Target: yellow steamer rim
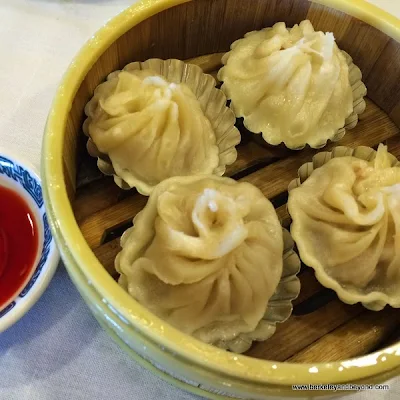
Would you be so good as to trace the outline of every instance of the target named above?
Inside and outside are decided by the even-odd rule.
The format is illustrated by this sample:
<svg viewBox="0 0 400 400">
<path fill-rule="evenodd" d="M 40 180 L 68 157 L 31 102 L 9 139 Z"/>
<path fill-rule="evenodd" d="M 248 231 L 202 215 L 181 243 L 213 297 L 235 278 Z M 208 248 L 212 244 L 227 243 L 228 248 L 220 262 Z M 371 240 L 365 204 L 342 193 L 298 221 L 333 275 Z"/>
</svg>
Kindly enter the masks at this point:
<svg viewBox="0 0 400 400">
<path fill-rule="evenodd" d="M 328 395 L 328 392 L 297 392 L 292 390 L 292 384 L 327 384 L 380 382 L 400 374 L 400 343 L 374 353 L 354 359 L 337 362 L 306 364 L 267 361 L 227 352 L 203 343 L 173 328 L 149 312 L 121 289 L 103 267 L 87 244 L 77 224 L 64 182 L 63 151 L 67 120 L 71 105 L 81 83 L 96 61 L 113 42 L 133 27 L 148 18 L 171 7 L 188 2 L 188 0 L 142 0 L 124 11 L 101 28 L 84 46 L 69 67 L 58 89 L 48 117 L 43 143 L 42 172 L 44 196 L 51 228 L 70 276 L 94 314 L 101 324 L 128 353 L 143 365 L 175 385 L 210 398 L 244 397 L 261 398 L 272 395 L 283 396 Z M 367 23 L 400 42 L 400 21 L 396 18 L 363 0 L 320 0 L 316 2 L 344 12 Z"/>
</svg>

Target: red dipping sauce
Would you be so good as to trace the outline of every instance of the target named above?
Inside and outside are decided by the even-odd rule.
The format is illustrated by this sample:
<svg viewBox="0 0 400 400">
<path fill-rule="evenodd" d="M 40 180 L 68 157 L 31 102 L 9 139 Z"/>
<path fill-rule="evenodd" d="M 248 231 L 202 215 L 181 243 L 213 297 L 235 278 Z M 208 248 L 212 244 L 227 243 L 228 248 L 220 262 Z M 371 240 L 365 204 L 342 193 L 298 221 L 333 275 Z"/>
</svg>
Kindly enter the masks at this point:
<svg viewBox="0 0 400 400">
<path fill-rule="evenodd" d="M 0 310 L 6 306 L 23 288 L 27 283 L 33 272 L 38 249 L 38 236 L 37 225 L 33 213 L 26 202 L 19 194 L 8 188 L 0 186 Z"/>
</svg>

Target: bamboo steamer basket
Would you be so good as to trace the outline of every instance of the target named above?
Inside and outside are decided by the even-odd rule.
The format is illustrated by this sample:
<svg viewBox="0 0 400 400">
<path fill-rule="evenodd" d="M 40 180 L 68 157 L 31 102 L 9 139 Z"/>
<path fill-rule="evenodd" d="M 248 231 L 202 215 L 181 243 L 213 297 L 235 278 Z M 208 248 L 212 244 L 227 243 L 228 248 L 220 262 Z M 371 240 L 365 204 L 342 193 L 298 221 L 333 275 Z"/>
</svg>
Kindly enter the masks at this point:
<svg viewBox="0 0 400 400">
<path fill-rule="evenodd" d="M 345 305 L 335 294 L 319 285 L 310 268 L 303 266 L 300 275 L 303 290 L 295 302 L 292 318 L 278 326 L 274 336 L 267 341 L 255 344 L 245 355 L 237 355 L 200 342 L 178 331 L 147 311 L 118 286 L 112 261 L 119 250 L 119 237 L 131 224 L 132 217 L 143 208 L 147 199 L 134 191 L 123 191 L 114 184 L 112 178 L 102 176 L 97 169 L 95 160 L 87 155 L 82 127 L 85 105 L 91 97 L 96 86 L 112 71 L 123 68 L 127 63 L 154 58 L 178 58 L 198 65 L 214 76 L 220 67 L 222 54 L 228 50 L 231 43 L 249 31 L 262 28 L 282 20 L 289 26 L 308 18 L 318 30 L 333 31 L 340 47 L 351 55 L 362 71 L 368 90 L 367 107 L 358 124 L 337 144 L 351 147 L 364 146 L 375 147 L 382 142 L 387 144 L 391 153 L 400 158 L 400 21 L 362 0 L 328 0 L 311 2 L 307 0 L 142 0 L 110 21 L 89 40 L 71 64 L 58 89 L 47 122 L 43 148 L 42 171 L 45 200 L 53 233 L 70 276 L 100 324 L 135 360 L 173 384 L 191 392 L 213 399 L 243 398 L 248 399 L 265 399 L 288 397 L 307 398 L 341 394 L 327 390 L 295 390 L 291 385 L 324 384 L 369 384 L 378 383 L 400 374 L 400 312 L 389 307 L 378 313 L 366 310 L 359 305 Z M 286 209 L 288 183 L 297 176 L 297 169 L 318 151 L 307 148 L 297 152 L 283 152 L 261 147 L 245 134 L 238 149 L 238 161 L 228 168 L 226 175 L 253 183 L 273 202 L 285 228 L 290 226 L 290 218 Z M 329 144 L 324 150 L 330 151 L 335 144 Z"/>
</svg>

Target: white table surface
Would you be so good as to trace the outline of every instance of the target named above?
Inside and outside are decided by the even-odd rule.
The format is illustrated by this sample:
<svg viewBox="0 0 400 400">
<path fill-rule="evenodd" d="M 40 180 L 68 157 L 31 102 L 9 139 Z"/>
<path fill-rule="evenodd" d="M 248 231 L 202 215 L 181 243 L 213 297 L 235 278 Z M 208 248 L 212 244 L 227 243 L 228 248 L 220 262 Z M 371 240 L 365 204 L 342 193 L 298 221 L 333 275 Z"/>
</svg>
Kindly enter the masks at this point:
<svg viewBox="0 0 400 400">
<path fill-rule="evenodd" d="M 178 399 L 195 400 L 194 396 L 168 385 L 139 366 L 120 350 L 99 326 L 84 303 L 61 265 L 48 289 L 40 300 L 22 320 L 0 336 L 0 400 L 97 400 L 128 399 L 133 400 Z M 87 39 L 106 21 L 135 0 L 0 0 L 0 145 L 22 154 L 39 168 L 42 136 L 46 118 L 57 84 L 72 58 Z M 390 392 L 363 392 L 347 397 L 352 400 L 400 399 L 400 378 L 390 381 L 391 388 Z M 376 4 L 400 17 L 400 0 L 370 0 Z"/>
</svg>

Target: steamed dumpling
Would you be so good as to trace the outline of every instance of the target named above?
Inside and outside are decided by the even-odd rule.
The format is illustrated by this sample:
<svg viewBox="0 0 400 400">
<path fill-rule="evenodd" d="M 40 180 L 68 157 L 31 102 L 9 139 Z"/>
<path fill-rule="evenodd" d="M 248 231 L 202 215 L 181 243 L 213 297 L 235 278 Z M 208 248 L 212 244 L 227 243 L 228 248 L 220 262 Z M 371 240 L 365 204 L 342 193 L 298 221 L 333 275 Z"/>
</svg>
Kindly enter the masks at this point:
<svg viewBox="0 0 400 400">
<path fill-rule="evenodd" d="M 349 79 L 349 68 L 345 57 L 337 46 L 332 33 L 315 32 L 310 21 L 304 21 L 288 30 L 284 23 L 277 23 L 271 28 L 251 32 L 232 44 L 231 51 L 224 56 L 222 60 L 225 65 L 219 72 L 218 78 L 223 82 L 222 89 L 231 101 L 231 105 L 237 117 L 243 117 L 245 126 L 252 132 L 261 133 L 265 141 L 273 146 L 283 142 L 288 147 L 294 149 L 303 147 L 306 143 L 313 147 L 320 147 L 333 138 L 339 129 L 344 127 L 346 118 L 353 112 L 353 94 Z"/>
<path fill-rule="evenodd" d="M 87 104 L 85 111 L 88 117 L 86 129 L 100 152 L 109 156 L 116 175 L 131 187 L 135 186 L 144 194 L 149 194 L 154 186 L 166 178 L 179 175 L 213 174 L 219 166 L 219 149 L 215 132 L 210 122 L 204 113 L 197 98 L 185 83 L 170 83 L 150 70 L 121 71 L 96 88 L 93 99 Z"/>
<path fill-rule="evenodd" d="M 156 187 L 143 211 L 134 220 L 134 226 L 125 232 L 121 240 L 122 251 L 116 257 L 116 268 L 121 273 L 120 282 L 136 300 L 160 317 L 179 329 L 208 343 L 215 343 L 232 340 L 242 334 L 254 332 L 266 312 L 268 302 L 280 281 L 283 263 L 282 259 L 283 243 L 282 230 L 273 206 L 257 188 L 247 183 L 239 183 L 229 178 L 209 177 L 179 177 L 167 180 Z"/>
<path fill-rule="evenodd" d="M 322 284 L 335 290 L 344 301 L 352 304 L 361 301 L 369 308 L 379 310 L 387 303 L 395 307 L 400 307 L 400 167 L 393 156 L 388 153 L 385 146 L 380 145 L 375 158 L 370 162 L 354 157 L 341 157 L 333 158 L 321 167 L 314 170 L 310 176 L 301 186 L 290 191 L 288 206 L 293 221 L 291 232 L 300 252 L 303 261 L 316 270 L 316 275 Z"/>
</svg>

